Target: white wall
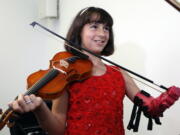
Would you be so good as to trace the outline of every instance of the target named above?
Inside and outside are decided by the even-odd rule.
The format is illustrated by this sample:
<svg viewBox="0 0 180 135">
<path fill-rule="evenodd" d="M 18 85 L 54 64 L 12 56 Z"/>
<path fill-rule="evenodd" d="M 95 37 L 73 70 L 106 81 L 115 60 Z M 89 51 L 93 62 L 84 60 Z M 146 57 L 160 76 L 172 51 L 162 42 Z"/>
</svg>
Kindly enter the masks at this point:
<svg viewBox="0 0 180 135">
<path fill-rule="evenodd" d="M 7 105 L 9 101 L 13 100 L 19 93 L 23 93 L 26 89 L 26 79 L 29 74 L 34 72 L 40 69 L 47 69 L 48 67 L 50 58 L 57 52 L 62 49 L 57 50 L 62 45 L 56 40 L 54 40 L 54 37 L 48 34 L 42 30 L 35 27 L 34 30 L 29 24 L 34 21 L 37 21 L 43 24 L 46 24 L 50 29 L 54 29 L 58 30 L 59 20 L 38 20 L 38 13 L 37 0 L 30 0 L 26 1 L 22 0 L 0 0 L 0 14 L 1 18 L 0 25 L 0 61 L 1 65 L 0 76 L 0 89 L 1 93 L 0 100 L 0 108 L 7 109 Z M 9 133 L 7 128 L 4 128 L 0 133 L 2 135 L 8 135 Z"/>
<path fill-rule="evenodd" d="M 51 20 L 51 19 L 40 20 L 38 17 L 38 13 L 37 0 L 26 1 L 22 0 L 8 0 L 4 1 L 0 0 L 0 14 L 1 18 L 0 25 L 0 60 L 1 64 L 0 77 L 1 84 L 0 105 L 3 109 L 7 109 L 7 103 L 13 99 L 17 95 L 25 91 L 26 83 L 26 77 L 31 73 L 40 69 L 47 69 L 51 57 L 57 52 L 63 50 L 62 41 L 56 38 L 36 27 L 34 29 L 28 24 L 33 21 L 37 21 L 65 37 L 68 28 L 75 14 L 81 9 L 88 6 L 98 6 L 107 10 L 114 17 L 114 27 L 116 51 L 114 55 L 110 57 L 114 61 L 125 67 L 130 69 L 155 81 L 168 87 L 172 85 L 180 86 L 180 79 L 179 75 L 180 63 L 180 57 L 178 52 L 180 49 L 180 26 L 179 28 L 180 21 L 179 12 L 176 10 L 163 0 L 112 0 L 60 0 L 60 18 Z M 126 130 L 126 135 L 130 135 L 134 134 L 139 135 L 170 135 L 168 134 L 176 135 L 180 134 L 180 127 L 179 129 L 180 120 L 178 116 L 180 113 L 180 104 L 178 101 L 171 109 L 167 110 L 162 119 L 163 126 L 154 125 L 153 131 L 146 131 L 147 119 L 143 118 L 140 124 L 140 128 L 138 133 Z M 125 108 L 124 117 L 125 127 L 127 126 L 132 108 L 132 103 L 126 99 L 124 103 Z M 155 96 L 159 95 L 159 93 L 138 83 L 139 86 Z M 2 135 L 8 135 L 8 129 L 4 128 L 1 132 Z"/>
</svg>

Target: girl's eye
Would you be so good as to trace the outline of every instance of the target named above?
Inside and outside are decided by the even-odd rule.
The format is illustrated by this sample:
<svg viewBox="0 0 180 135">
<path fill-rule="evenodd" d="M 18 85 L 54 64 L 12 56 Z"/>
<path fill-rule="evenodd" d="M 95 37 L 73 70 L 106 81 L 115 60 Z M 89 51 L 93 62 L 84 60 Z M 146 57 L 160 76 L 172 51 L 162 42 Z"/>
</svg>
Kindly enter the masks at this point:
<svg viewBox="0 0 180 135">
<path fill-rule="evenodd" d="M 103 28 L 107 31 L 109 31 L 111 29 L 107 26 L 106 26 Z"/>
<path fill-rule="evenodd" d="M 95 30 L 99 28 L 99 29 L 103 28 L 103 30 L 109 32 L 110 28 L 110 27 L 105 25 L 101 26 L 100 24 L 93 23 L 95 24 L 91 24 L 90 27 L 91 29 L 95 29 Z"/>
<path fill-rule="evenodd" d="M 99 26 L 96 25 L 91 25 L 90 27 L 95 29 Z"/>
</svg>

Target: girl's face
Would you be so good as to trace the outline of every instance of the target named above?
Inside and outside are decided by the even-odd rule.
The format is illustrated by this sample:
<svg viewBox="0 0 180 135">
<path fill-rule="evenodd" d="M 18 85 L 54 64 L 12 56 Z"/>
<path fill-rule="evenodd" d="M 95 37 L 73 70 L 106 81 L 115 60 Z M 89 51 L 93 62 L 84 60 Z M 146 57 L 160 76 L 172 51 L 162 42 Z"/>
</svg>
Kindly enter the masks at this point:
<svg viewBox="0 0 180 135">
<path fill-rule="evenodd" d="M 86 24 L 85 24 L 82 30 L 81 35 L 81 43 L 82 47 L 83 47 L 90 50 L 91 51 L 98 54 L 102 54 L 101 53 L 105 47 L 108 42 L 109 38 L 109 27 L 104 24 L 95 22 L 90 23 Z"/>
</svg>

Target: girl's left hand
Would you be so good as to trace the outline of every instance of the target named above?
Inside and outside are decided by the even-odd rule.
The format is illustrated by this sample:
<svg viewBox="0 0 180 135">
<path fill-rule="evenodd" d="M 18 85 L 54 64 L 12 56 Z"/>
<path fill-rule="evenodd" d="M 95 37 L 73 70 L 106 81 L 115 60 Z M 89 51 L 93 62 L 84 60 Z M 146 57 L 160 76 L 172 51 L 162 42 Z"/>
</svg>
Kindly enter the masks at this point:
<svg viewBox="0 0 180 135">
<path fill-rule="evenodd" d="M 13 110 L 17 112 L 22 113 L 33 111 L 34 111 L 41 107 L 44 102 L 43 102 L 42 98 L 38 97 L 36 97 L 36 96 L 32 94 L 33 95 L 28 95 L 24 96 L 23 94 L 20 94 L 17 99 L 17 100 L 10 102 L 9 105 Z"/>
</svg>

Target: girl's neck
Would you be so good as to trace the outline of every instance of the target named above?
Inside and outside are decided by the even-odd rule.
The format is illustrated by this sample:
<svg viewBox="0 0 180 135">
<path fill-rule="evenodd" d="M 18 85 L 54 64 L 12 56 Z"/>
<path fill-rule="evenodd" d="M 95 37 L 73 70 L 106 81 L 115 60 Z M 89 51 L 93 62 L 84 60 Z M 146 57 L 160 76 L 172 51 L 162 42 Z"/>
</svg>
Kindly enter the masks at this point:
<svg viewBox="0 0 180 135">
<path fill-rule="evenodd" d="M 92 75 L 96 76 L 100 76 L 104 74 L 105 74 L 106 70 L 106 66 L 105 65 L 100 58 L 98 58 L 90 54 L 86 54 L 89 56 L 89 61 L 90 59 L 93 64 L 92 73 Z"/>
<path fill-rule="evenodd" d="M 102 65 L 103 63 L 101 59 L 91 54 L 87 53 L 85 53 L 89 56 L 89 60 L 93 63 L 94 66 Z"/>
</svg>

